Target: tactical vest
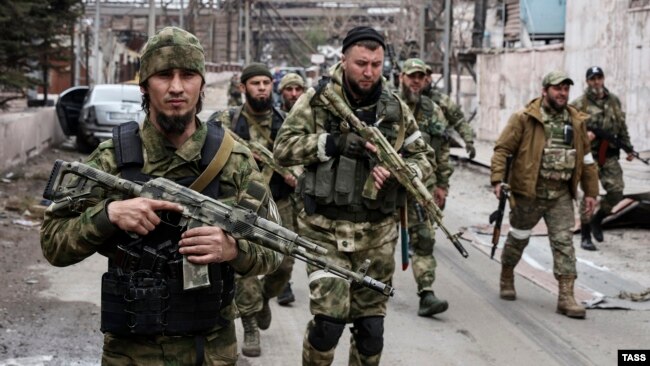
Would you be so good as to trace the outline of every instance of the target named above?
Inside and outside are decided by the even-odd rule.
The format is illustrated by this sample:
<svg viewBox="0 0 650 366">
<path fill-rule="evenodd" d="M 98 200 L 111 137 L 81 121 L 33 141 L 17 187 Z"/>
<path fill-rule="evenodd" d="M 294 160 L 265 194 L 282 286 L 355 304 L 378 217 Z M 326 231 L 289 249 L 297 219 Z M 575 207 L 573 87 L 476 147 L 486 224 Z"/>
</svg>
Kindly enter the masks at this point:
<svg viewBox="0 0 650 366">
<path fill-rule="evenodd" d="M 446 130 L 446 126 L 436 119 L 434 124 L 434 111 L 435 109 L 433 100 L 425 96 L 421 96 L 420 100 L 415 106 L 413 114 L 419 126 L 424 141 L 428 144 L 438 153 L 443 145 L 449 142 L 449 136 Z"/>
<path fill-rule="evenodd" d="M 368 156 L 356 159 L 341 155 L 322 163 L 318 163 L 307 166 L 300 181 L 298 191 L 304 199 L 305 211 L 308 215 L 316 213 L 322 215 L 331 220 L 342 220 L 354 222 L 374 222 L 379 221 L 394 213 L 397 207 L 403 203 L 405 196 L 404 192 L 397 183 L 381 189 L 376 199 L 371 199 L 364 196 L 364 186 L 370 177 L 370 173 L 374 165 Z M 397 97 L 387 90 L 383 90 L 379 99 L 374 108 L 353 111 L 357 117 L 369 125 L 374 125 L 379 118 L 383 118 L 381 123 L 376 126 L 389 141 L 396 141 L 397 133 L 393 126 L 402 122 L 402 112 L 400 103 Z M 341 126 L 342 120 L 329 110 L 316 94 L 311 101 L 315 120 L 323 120 L 325 130 L 336 138 L 342 134 Z"/>
<path fill-rule="evenodd" d="M 538 196 L 545 198 L 555 198 L 569 189 L 567 182 L 571 179 L 576 163 L 576 150 L 574 147 L 574 142 L 573 129 L 567 109 L 560 115 L 551 116 L 546 113 L 542 107 L 541 111 L 544 122 L 544 126 L 546 139 L 546 144 L 543 150 L 541 165 L 537 187 Z"/>
<path fill-rule="evenodd" d="M 108 270 L 102 278 L 101 331 L 123 336 L 134 335 L 194 335 L 206 332 L 218 324 L 227 324 L 218 311 L 231 303 L 234 296 L 234 271 L 228 263 L 209 263 L 210 287 L 183 291 L 182 257 L 178 252 L 178 242 L 184 229 L 177 225 L 181 216 L 174 214 L 167 214 L 156 228 L 146 236 L 135 239 L 122 232 L 113 238 L 117 248 L 114 257 L 109 259 Z M 155 178 L 141 172 L 144 162 L 138 124 L 130 121 L 115 128 L 113 134 L 117 165 L 123 178 L 140 182 Z M 208 123 L 208 133 L 201 154 L 200 168 L 205 169 L 219 149 L 225 130 L 215 123 Z M 215 178 L 201 193 L 216 199 L 219 195 L 219 180 Z M 197 177 L 185 177 L 175 181 L 188 187 Z"/>
<path fill-rule="evenodd" d="M 250 127 L 246 119 L 241 112 L 242 112 L 243 107 L 229 109 L 230 122 L 231 128 L 238 136 L 247 141 L 251 140 L 250 131 Z M 273 199 L 277 201 L 287 198 L 294 192 L 294 188 L 286 184 L 283 177 L 275 171 L 270 178 L 269 185 Z M 285 118 L 285 113 L 273 106 L 272 111 L 271 136 L 271 140 L 274 141 L 281 126 Z M 261 170 L 263 167 L 259 166 Z"/>
</svg>

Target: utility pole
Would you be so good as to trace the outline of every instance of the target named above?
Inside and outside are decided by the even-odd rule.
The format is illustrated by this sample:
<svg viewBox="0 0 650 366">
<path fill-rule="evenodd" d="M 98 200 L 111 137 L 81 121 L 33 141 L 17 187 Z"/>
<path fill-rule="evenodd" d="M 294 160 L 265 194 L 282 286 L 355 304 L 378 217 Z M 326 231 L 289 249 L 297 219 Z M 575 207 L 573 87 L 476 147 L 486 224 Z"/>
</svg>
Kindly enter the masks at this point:
<svg viewBox="0 0 650 366">
<path fill-rule="evenodd" d="M 149 5 L 148 26 L 148 37 L 151 37 L 155 35 L 155 31 L 156 13 L 155 0 L 149 0 Z"/>
<path fill-rule="evenodd" d="M 179 19 L 179 24 L 181 29 L 185 29 L 184 26 L 184 4 L 183 0 L 180 0 Z"/>
<path fill-rule="evenodd" d="M 245 61 L 246 65 L 250 64 L 250 48 L 251 40 L 250 19 L 251 13 L 250 4 L 250 0 L 244 0 L 245 4 Z"/>
<path fill-rule="evenodd" d="M 95 56 L 95 67 L 94 84 L 101 84 L 101 59 L 99 49 L 100 25 L 100 0 L 96 0 L 95 21 L 94 43 L 93 52 Z"/>
<path fill-rule="evenodd" d="M 444 88 L 443 89 L 444 93 L 449 95 L 451 91 L 450 59 L 451 45 L 451 34 L 452 12 L 452 0 L 445 0 L 445 6 L 444 15 L 445 19 L 444 32 L 444 41 L 445 48 L 444 52 L 443 69 Z"/>
</svg>

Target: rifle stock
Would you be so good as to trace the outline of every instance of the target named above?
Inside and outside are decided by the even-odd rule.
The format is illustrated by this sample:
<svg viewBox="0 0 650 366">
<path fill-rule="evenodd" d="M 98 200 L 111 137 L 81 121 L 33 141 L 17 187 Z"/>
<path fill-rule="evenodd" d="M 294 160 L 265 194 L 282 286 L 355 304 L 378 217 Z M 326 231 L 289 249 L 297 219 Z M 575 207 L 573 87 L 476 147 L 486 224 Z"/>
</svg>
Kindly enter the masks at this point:
<svg viewBox="0 0 650 366">
<path fill-rule="evenodd" d="M 588 128 L 597 138 L 601 140 L 601 143 L 599 147 L 598 158 L 598 162 L 600 166 L 604 165 L 606 157 L 606 152 L 610 145 L 616 148 L 623 149 L 626 153 L 631 155 L 645 164 L 650 166 L 650 159 L 645 159 L 641 157 L 638 152 L 634 150 L 629 146 L 622 144 L 618 136 L 600 128 Z"/>
<path fill-rule="evenodd" d="M 367 141 L 373 144 L 377 149 L 376 157 L 382 165 L 389 170 L 392 175 L 422 207 L 438 226 L 463 257 L 468 257 L 468 253 L 462 245 L 459 240 L 462 234 L 461 232 L 452 235 L 442 222 L 442 212 L 436 205 L 433 197 L 416 173 L 408 166 L 377 127 L 369 126 L 362 122 L 336 93 L 330 88 L 329 84 L 321 88 L 321 95 L 324 97 L 324 101 L 333 107 L 336 111 L 344 120 L 341 124 L 344 129 L 352 128 Z"/>
<path fill-rule="evenodd" d="M 265 247 L 314 265 L 337 276 L 379 292 L 387 296 L 393 296 L 394 288 L 365 275 L 370 264 L 368 259 L 356 273 L 337 265 L 323 257 L 327 250 L 289 230 L 273 222 L 260 217 L 252 211 L 237 206 L 233 207 L 164 178 L 155 178 L 141 185 L 118 177 L 78 162 L 65 162 L 57 159 L 43 195 L 44 197 L 53 201 L 56 206 L 87 197 L 92 189 L 98 186 L 113 192 L 118 192 L 130 197 L 143 197 L 177 203 L 183 207 L 181 227 L 218 226 L 235 238 L 251 240 Z M 189 266 L 183 270 L 185 289 L 202 287 L 208 285 L 207 265 L 198 265 L 190 263 L 184 258 L 184 267 Z M 64 179 L 69 173 L 79 178 L 76 182 L 68 182 L 64 185 Z M 186 278 L 186 274 L 194 277 Z"/>
</svg>

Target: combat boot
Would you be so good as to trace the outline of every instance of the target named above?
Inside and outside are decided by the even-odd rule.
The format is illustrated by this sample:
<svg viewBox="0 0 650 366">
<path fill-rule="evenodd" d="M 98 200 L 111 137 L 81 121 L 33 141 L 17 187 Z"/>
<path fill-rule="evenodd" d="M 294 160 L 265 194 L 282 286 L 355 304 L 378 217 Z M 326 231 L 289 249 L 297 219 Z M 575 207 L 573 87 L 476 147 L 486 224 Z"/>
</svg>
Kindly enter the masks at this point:
<svg viewBox="0 0 650 366">
<path fill-rule="evenodd" d="M 260 335 L 257 323 L 255 316 L 246 316 L 242 318 L 242 322 L 244 330 L 244 343 L 242 347 L 242 352 L 244 356 L 251 357 L 259 357 L 261 354 Z"/>
<path fill-rule="evenodd" d="M 255 316 L 259 329 L 264 330 L 269 329 L 272 319 L 272 315 L 271 310 L 269 304 L 269 300 L 265 295 L 263 298 L 263 306 L 261 310 L 255 314 Z"/>
<path fill-rule="evenodd" d="M 575 301 L 574 294 L 574 286 L 575 276 L 559 276 L 558 280 L 559 284 L 559 292 L 558 297 L 557 312 L 572 318 L 585 318 L 586 314 L 585 308 L 580 305 Z"/>
<path fill-rule="evenodd" d="M 500 298 L 506 300 L 512 300 L 510 301 L 516 300 L 516 293 L 514 285 L 514 267 L 511 267 L 502 265 L 502 269 L 500 279 Z"/>
<path fill-rule="evenodd" d="M 593 216 L 590 222 L 591 231 L 595 240 L 601 243 L 604 239 L 601 223 L 602 224 L 603 219 L 607 216 L 600 208 Z"/>
<path fill-rule="evenodd" d="M 283 291 L 277 298 L 278 303 L 283 306 L 286 306 L 295 301 L 295 297 L 292 291 L 291 286 L 289 282 L 288 281 L 286 285 L 283 290 Z"/>
<path fill-rule="evenodd" d="M 597 248 L 593 243 L 591 239 L 591 228 L 590 224 L 582 224 L 581 227 L 581 248 L 587 250 L 591 251 L 595 251 L 598 249 Z"/>
<path fill-rule="evenodd" d="M 436 297 L 433 291 L 423 291 L 420 295 L 420 300 L 419 304 L 418 315 L 425 317 L 432 316 L 436 314 L 444 312 L 448 309 L 448 301 L 440 299 Z"/>
</svg>

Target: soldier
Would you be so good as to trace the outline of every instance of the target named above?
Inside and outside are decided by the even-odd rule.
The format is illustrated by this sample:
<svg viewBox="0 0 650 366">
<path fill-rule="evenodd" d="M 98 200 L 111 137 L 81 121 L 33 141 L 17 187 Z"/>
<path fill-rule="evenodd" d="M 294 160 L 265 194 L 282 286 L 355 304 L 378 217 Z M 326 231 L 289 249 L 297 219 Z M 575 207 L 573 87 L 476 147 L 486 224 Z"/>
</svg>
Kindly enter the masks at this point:
<svg viewBox="0 0 650 366">
<path fill-rule="evenodd" d="M 238 106 L 242 105 L 242 98 L 241 91 L 239 86 L 240 84 L 239 76 L 236 72 L 231 78 L 228 91 L 228 106 Z"/>
<path fill-rule="evenodd" d="M 305 165 L 305 171 L 299 192 L 304 199 L 305 207 L 297 217 L 301 234 L 328 250 L 327 257 L 346 268 L 358 269 L 366 258 L 373 260 L 367 274 L 378 280 L 390 283 L 394 269 L 394 250 L 397 237 L 395 214 L 398 204 L 403 201 L 403 191 L 383 166 L 373 164 L 368 154 L 375 153 L 377 148 L 346 127 L 336 110 L 321 93 L 327 89 L 346 101 L 340 108 L 350 109 L 364 122 L 376 125 L 393 145 L 397 142 L 397 148 L 418 176 L 427 178 L 433 171 L 429 161 L 434 161 L 433 151 L 423 142 L 417 125 L 406 105 L 388 90 L 381 76 L 385 47 L 384 38 L 374 29 L 367 27 L 356 27 L 349 31 L 343 41 L 342 58 L 330 71 L 331 78 L 322 79 L 317 91 L 311 89 L 298 100 L 281 129 L 275 142 L 274 156 L 279 163 L 286 166 Z M 304 338 L 302 359 L 304 365 L 327 365 L 332 363 L 337 343 L 347 323 L 353 323 L 349 361 L 350 365 L 378 365 L 383 347 L 383 332 L 387 298 L 373 291 L 355 286 L 309 264 L 310 310 L 314 317 L 308 324 Z"/>
<path fill-rule="evenodd" d="M 454 103 L 449 96 L 441 92 L 432 85 L 432 71 L 431 67 L 427 65 L 426 84 L 422 94 L 432 99 L 442 109 L 449 126 L 457 131 L 465 143 L 465 148 L 471 160 L 476 156 L 476 151 L 474 145 L 474 134 L 472 128 L 466 120 L 460 106 Z"/>
<path fill-rule="evenodd" d="M 423 138 L 435 151 L 437 169 L 431 180 L 427 185 L 431 187 L 436 204 L 442 209 L 444 206 L 449 186 L 449 178 L 452 172 L 449 162 L 449 143 L 445 132 L 447 124 L 442 109 L 429 98 L 421 94 L 425 85 L 426 65 L 421 59 L 413 58 L 405 61 L 400 75 L 401 85 L 401 98 L 409 107 L 418 123 Z M 435 241 L 435 229 L 428 218 L 418 216 L 416 201 L 408 200 L 408 228 L 411 248 L 413 252 L 412 257 L 412 269 L 418 288 L 418 294 L 420 298 L 418 316 L 431 316 L 446 311 L 448 307 L 448 302 L 436 297 L 432 288 L 435 277 L 436 262 L 433 252 Z"/>
<path fill-rule="evenodd" d="M 93 195 L 82 202 L 58 202 L 48 208 L 41 231 L 41 244 L 44 256 L 55 266 L 66 266 L 79 262 L 96 252 L 109 257 L 108 271 L 102 277 L 102 330 L 104 337 L 102 365 L 151 364 L 189 364 L 234 365 L 238 357 L 234 321 L 236 311 L 232 303 L 235 272 L 249 276 L 274 271 L 283 256 L 245 240 L 237 240 L 217 227 L 197 227 L 185 231 L 160 219 L 156 212 L 165 211 L 179 212 L 183 209 L 174 203 L 143 198 L 131 198 L 93 190 Z M 165 177 L 187 185 L 196 179 L 215 156 L 225 132 L 221 125 L 202 123 L 197 116 L 201 109 L 205 79 L 204 50 L 195 36 L 179 28 L 166 27 L 149 40 L 143 51 L 140 70 L 143 107 L 147 114 L 141 128 L 134 121 L 115 128 L 113 140 L 104 141 L 89 157 L 87 163 L 92 167 L 132 180 L 146 180 L 156 177 Z M 248 149 L 236 142 L 221 171 L 202 192 L 233 206 L 239 199 L 258 207 L 260 213 L 272 207 L 268 191 Z M 182 256 L 192 263 L 209 265 L 211 286 L 183 292 L 182 269 L 178 268 Z M 130 293 L 141 297 L 137 302 L 127 300 Z M 151 263 L 158 263 L 156 271 L 152 270 Z"/>
<path fill-rule="evenodd" d="M 241 106 L 213 114 L 208 121 L 218 121 L 227 126 L 242 139 L 260 143 L 271 150 L 278 131 L 284 120 L 284 112 L 273 107 L 271 95 L 272 87 L 272 74 L 265 64 L 251 63 L 242 70 L 240 87 L 246 98 L 246 102 Z M 258 357 L 261 353 L 259 329 L 266 330 L 270 325 L 272 316 L 268 300 L 281 293 L 289 280 L 294 263 L 294 257 L 287 256 L 278 270 L 260 280 L 256 276 L 248 277 L 238 277 L 235 301 L 240 312 L 244 331 L 244 342 L 241 353 L 250 357 Z M 281 216 L 283 226 L 295 231 L 293 207 L 289 198 L 297 183 L 296 179 L 290 175 L 284 177 L 265 168 L 272 194 Z"/>
<path fill-rule="evenodd" d="M 302 77 L 295 73 L 287 73 L 281 80 L 279 84 L 279 90 L 281 97 L 281 108 L 284 112 L 288 113 L 301 95 L 304 93 L 305 87 L 305 83 Z"/>
<path fill-rule="evenodd" d="M 305 87 L 305 83 L 301 76 L 295 73 L 287 73 L 281 80 L 279 84 L 279 88 L 281 99 L 281 109 L 288 114 L 300 96 L 304 93 Z M 295 297 L 292 291 L 290 281 L 291 269 L 289 269 L 289 276 L 283 290 L 277 297 L 278 305 L 286 306 L 295 301 Z M 302 208 L 302 204 L 299 199 L 295 194 L 291 194 L 289 198 L 292 204 L 293 210 L 291 214 L 293 228 L 297 230 L 297 215 Z"/>
<path fill-rule="evenodd" d="M 510 217 L 511 230 L 508 234 L 501 257 L 502 267 L 500 283 L 500 298 L 507 300 L 515 300 L 514 269 L 529 241 L 532 229 L 542 217 L 547 225 L 554 263 L 553 269 L 555 277 L 559 282 L 559 293 L 557 312 L 575 318 L 585 318 L 585 308 L 576 303 L 573 294 L 574 282 L 577 276 L 575 252 L 572 241 L 572 231 L 574 219 L 573 201 L 576 197 L 578 182 L 585 193 L 584 200 L 587 213 L 593 210 L 598 192 L 597 170 L 590 151 L 585 123 L 586 115 L 567 104 L 570 87 L 574 83 L 563 71 L 552 71 L 543 78 L 542 96 L 529 102 L 526 107 L 512 115 L 496 143 L 491 164 L 491 180 L 496 197 L 500 197 L 507 155 L 514 155 L 509 182 L 513 195 Z"/>
<path fill-rule="evenodd" d="M 582 96 L 570 103 L 583 112 L 589 114 L 587 125 L 588 135 L 591 142 L 591 150 L 598 163 L 598 170 L 600 181 L 607 194 L 600 200 L 600 208 L 591 218 L 585 213 L 584 206 L 580 206 L 581 232 L 581 248 L 588 250 L 598 250 L 591 240 L 591 231 L 598 242 L 603 242 L 603 234 L 601 224 L 602 220 L 611 213 L 613 207 L 623 199 L 624 183 L 622 170 L 619 161 L 620 148 L 627 152 L 626 160 L 630 161 L 634 159 L 633 149 L 625 120 L 625 116 L 619 98 L 608 90 L 604 85 L 604 73 L 601 67 L 595 66 L 589 68 L 586 73 L 587 88 Z"/>
</svg>

